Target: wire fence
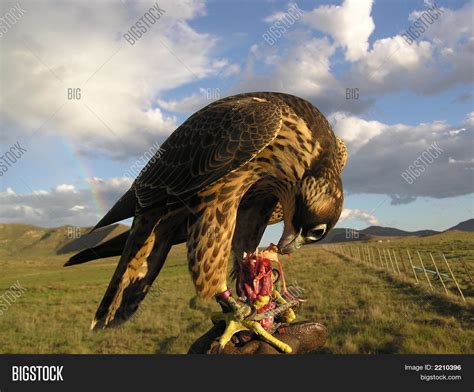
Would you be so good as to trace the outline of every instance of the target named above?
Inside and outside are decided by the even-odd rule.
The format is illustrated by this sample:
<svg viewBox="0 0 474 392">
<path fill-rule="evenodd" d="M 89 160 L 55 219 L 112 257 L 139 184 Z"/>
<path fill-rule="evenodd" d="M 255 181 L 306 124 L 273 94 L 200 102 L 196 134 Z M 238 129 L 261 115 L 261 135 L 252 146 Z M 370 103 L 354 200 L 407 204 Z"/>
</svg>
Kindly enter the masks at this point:
<svg viewBox="0 0 474 392">
<path fill-rule="evenodd" d="M 364 244 L 352 245 L 333 244 L 324 246 L 325 249 L 349 260 L 361 263 L 378 270 L 382 270 L 392 275 L 412 281 L 417 285 L 433 292 L 440 292 L 450 297 L 455 296 L 466 303 L 466 298 L 472 292 L 473 282 L 469 267 L 463 259 L 455 256 L 446 257 L 444 252 L 433 252 L 404 248 L 394 248 Z"/>
</svg>

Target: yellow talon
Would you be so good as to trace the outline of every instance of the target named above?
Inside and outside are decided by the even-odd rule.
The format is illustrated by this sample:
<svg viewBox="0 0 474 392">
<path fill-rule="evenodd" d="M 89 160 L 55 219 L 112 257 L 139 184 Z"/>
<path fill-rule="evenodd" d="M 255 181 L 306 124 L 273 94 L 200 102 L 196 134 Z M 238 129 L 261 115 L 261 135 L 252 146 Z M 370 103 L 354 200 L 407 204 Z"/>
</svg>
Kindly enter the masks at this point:
<svg viewBox="0 0 474 392">
<path fill-rule="evenodd" d="M 296 320 L 296 315 L 293 309 L 289 309 L 285 311 L 282 316 L 283 320 L 287 323 L 291 323 Z"/>
<path fill-rule="evenodd" d="M 225 321 L 226 327 L 224 332 L 219 339 L 219 344 L 221 351 L 231 339 L 233 335 L 241 331 L 250 331 L 255 333 L 263 340 L 285 353 L 292 353 L 291 347 L 276 338 L 264 329 L 259 322 L 245 319 L 251 314 L 251 309 L 248 305 L 238 302 L 231 295 L 224 300 L 233 311 L 226 313 L 213 313 L 211 319 L 216 324 L 220 321 Z M 269 303 L 272 298 L 268 295 L 260 297 L 254 304 L 254 308 L 258 309 Z M 286 303 L 285 299 L 274 289 L 273 297 L 280 303 Z M 228 287 L 224 284 L 219 288 L 219 292 L 226 292 Z M 293 311 L 289 309 L 290 312 L 294 315 Z"/>
<path fill-rule="evenodd" d="M 215 322 L 222 320 L 226 321 L 226 329 L 219 339 L 219 345 L 222 350 L 228 342 L 229 342 L 234 334 L 241 331 L 251 331 L 258 335 L 261 339 L 274 346 L 281 351 L 285 353 L 291 353 L 292 351 L 291 347 L 277 339 L 263 328 L 260 323 L 256 321 L 246 320 L 238 321 L 232 313 L 214 313 L 211 319 Z"/>
<path fill-rule="evenodd" d="M 219 344 L 222 350 L 224 348 L 226 344 L 230 341 L 233 335 L 241 331 L 248 330 L 241 322 L 230 320 L 227 325 L 226 329 L 222 335 L 219 339 Z"/>
<path fill-rule="evenodd" d="M 260 336 L 261 339 L 274 346 L 283 352 L 287 353 L 291 353 L 292 351 L 291 347 L 276 338 L 264 329 L 259 322 L 253 321 L 247 321 L 243 320 L 242 324 L 255 333 Z"/>
</svg>

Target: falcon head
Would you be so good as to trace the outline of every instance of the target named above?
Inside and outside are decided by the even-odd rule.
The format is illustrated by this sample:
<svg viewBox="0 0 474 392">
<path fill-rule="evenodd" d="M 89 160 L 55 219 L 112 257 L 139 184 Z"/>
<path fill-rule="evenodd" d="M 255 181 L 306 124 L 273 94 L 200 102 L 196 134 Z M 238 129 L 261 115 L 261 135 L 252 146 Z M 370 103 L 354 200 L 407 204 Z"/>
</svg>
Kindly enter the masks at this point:
<svg viewBox="0 0 474 392">
<path fill-rule="evenodd" d="M 284 232 L 278 244 L 279 251 L 283 254 L 288 254 L 306 244 L 314 243 L 325 238 L 332 228 L 336 225 L 343 208 L 343 190 L 341 177 L 347 158 L 347 150 L 341 139 L 336 137 L 337 151 L 332 161 L 319 160 L 307 171 L 297 185 L 290 190 L 287 198 L 282 203 L 284 214 Z"/>
</svg>

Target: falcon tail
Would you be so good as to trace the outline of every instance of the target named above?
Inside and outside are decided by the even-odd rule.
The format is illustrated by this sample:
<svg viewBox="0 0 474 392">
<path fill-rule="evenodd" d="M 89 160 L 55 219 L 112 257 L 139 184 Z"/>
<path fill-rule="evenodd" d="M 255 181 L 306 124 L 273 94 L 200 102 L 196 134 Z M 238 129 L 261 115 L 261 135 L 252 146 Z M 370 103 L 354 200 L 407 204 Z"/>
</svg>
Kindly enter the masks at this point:
<svg viewBox="0 0 474 392">
<path fill-rule="evenodd" d="M 137 203 L 137 199 L 133 188 L 130 188 L 114 205 L 100 221 L 92 228 L 90 232 L 92 232 L 97 229 L 120 221 L 126 219 L 133 217 L 136 209 Z"/>
<path fill-rule="evenodd" d="M 133 223 L 121 257 L 115 272 L 98 309 L 91 328 L 95 330 L 118 325 L 130 318 L 137 309 L 140 303 L 144 298 L 161 269 L 172 244 L 173 231 L 170 226 L 160 220 L 160 213 L 156 212 L 136 216 Z"/>
<path fill-rule="evenodd" d="M 124 250 L 126 242 L 130 234 L 130 230 L 122 233 L 101 244 L 94 247 L 88 248 L 76 254 L 69 259 L 63 266 L 70 266 L 84 263 L 98 259 L 116 256 L 120 256 Z"/>
</svg>

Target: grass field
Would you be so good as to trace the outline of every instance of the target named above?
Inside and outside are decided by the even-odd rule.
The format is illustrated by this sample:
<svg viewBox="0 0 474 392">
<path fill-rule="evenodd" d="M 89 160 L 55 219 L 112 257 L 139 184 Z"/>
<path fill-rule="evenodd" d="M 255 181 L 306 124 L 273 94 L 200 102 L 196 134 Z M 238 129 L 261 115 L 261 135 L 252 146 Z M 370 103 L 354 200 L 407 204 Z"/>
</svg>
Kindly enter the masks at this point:
<svg viewBox="0 0 474 392">
<path fill-rule="evenodd" d="M 196 299 L 188 272 L 183 247 L 174 247 L 150 294 L 142 305 L 139 313 L 120 328 L 92 333 L 89 329 L 90 323 L 114 270 L 117 259 L 113 258 L 69 268 L 62 268 L 67 256 L 27 255 L 2 253 L 0 260 L 0 296 L 17 281 L 27 290 L 0 315 L 0 353 L 185 353 L 191 343 L 211 326 L 210 313 L 219 309 L 215 303 L 205 303 Z M 282 257 L 288 282 L 304 289 L 302 296 L 307 300 L 297 312 L 298 319 L 318 319 L 328 327 L 329 335 L 327 344 L 316 353 L 473 353 L 474 332 L 473 327 L 473 292 L 471 283 L 463 277 L 461 285 L 468 301 L 465 305 L 454 293 L 448 297 L 437 287 L 433 293 L 422 283 L 416 285 L 413 280 L 340 256 L 333 252 L 334 245 L 305 247 L 290 257 Z M 392 239 L 388 246 L 395 249 L 407 247 L 424 251 L 445 251 L 457 275 L 462 275 L 461 268 L 455 257 L 463 257 L 472 272 L 474 264 L 474 233 L 450 233 L 431 237 Z"/>
</svg>

